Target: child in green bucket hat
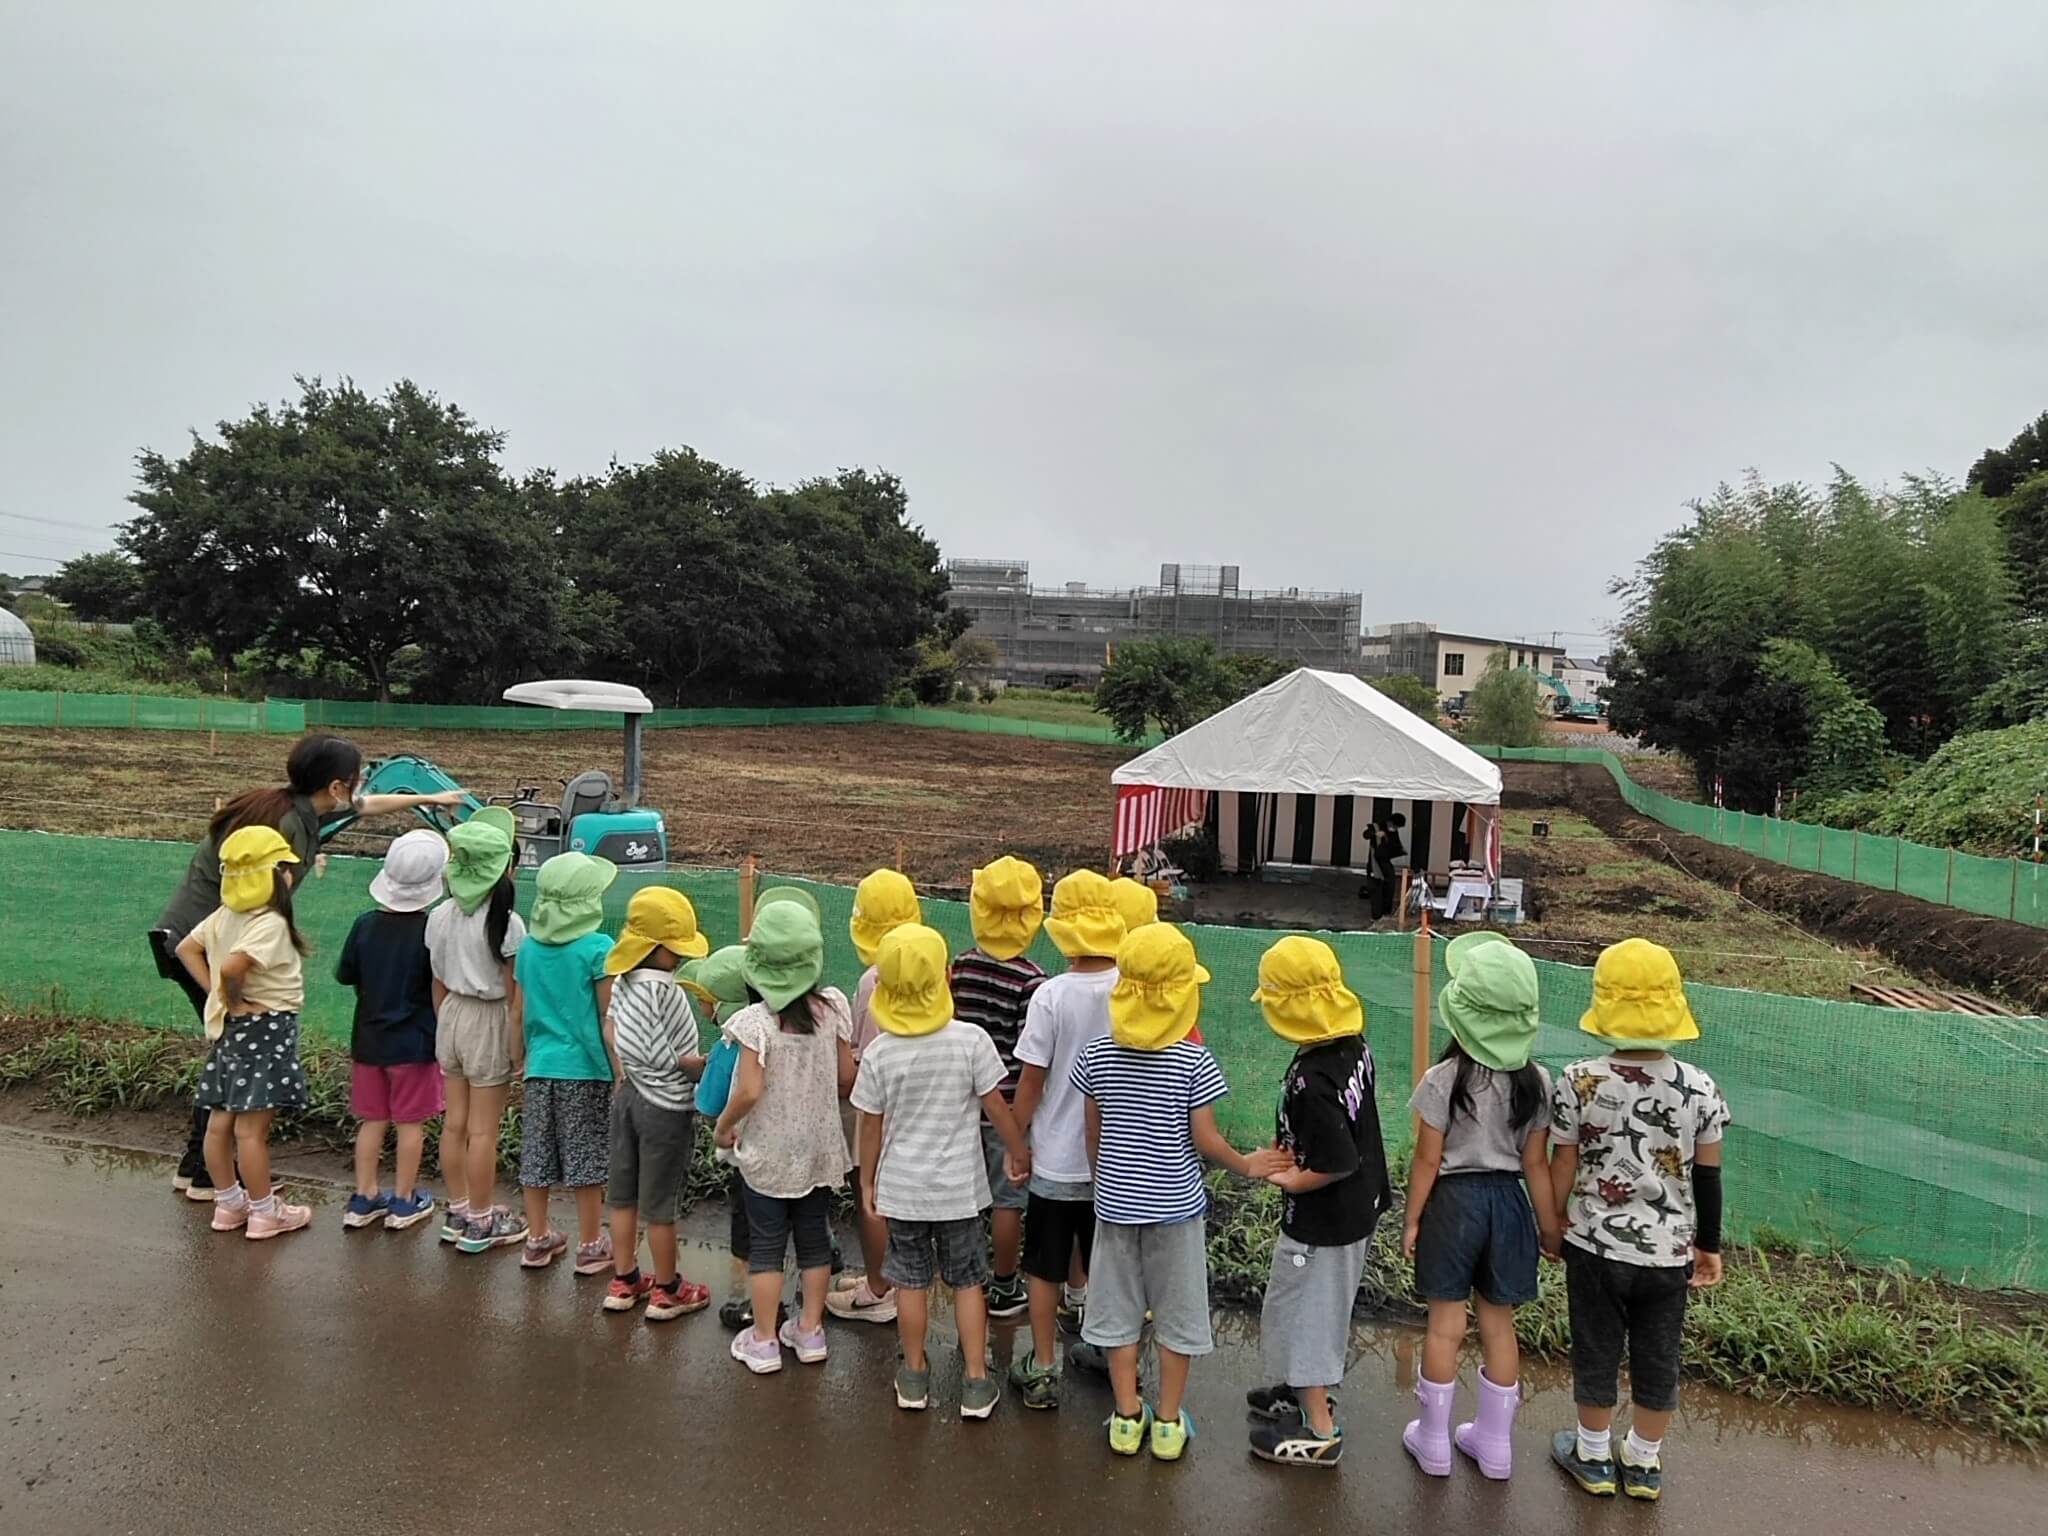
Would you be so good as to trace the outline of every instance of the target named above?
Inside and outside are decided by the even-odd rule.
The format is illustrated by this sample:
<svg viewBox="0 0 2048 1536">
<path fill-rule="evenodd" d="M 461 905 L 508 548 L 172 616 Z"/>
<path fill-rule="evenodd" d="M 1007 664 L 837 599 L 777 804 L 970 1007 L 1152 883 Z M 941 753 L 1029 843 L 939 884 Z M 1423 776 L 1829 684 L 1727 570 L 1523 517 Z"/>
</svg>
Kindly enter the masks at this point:
<svg viewBox="0 0 2048 1536">
<path fill-rule="evenodd" d="M 823 1322 L 831 1259 L 830 1204 L 833 1190 L 843 1186 L 850 1158 L 841 1125 L 838 1102 L 854 1079 L 851 1008 L 842 992 L 822 985 L 825 946 L 818 919 L 805 903 L 786 899 L 758 907 L 745 947 L 741 974 L 752 1002 L 731 1020 L 726 1032 L 740 1047 L 739 1065 L 716 1131 L 718 1145 L 734 1154 L 747 1216 L 752 1323 L 735 1334 L 730 1353 L 757 1375 L 781 1370 L 785 1345 L 805 1364 L 821 1363 L 828 1354 Z M 787 1250 L 793 1238 L 801 1281 L 801 1313 L 778 1329 L 760 1327 L 778 1313 Z"/>
<path fill-rule="evenodd" d="M 1438 1008 L 1453 1038 L 1437 1064 L 1424 1075 L 1409 1104 L 1419 1120 L 1403 1242 L 1415 1265 L 1417 1289 L 1429 1305 L 1428 1331 L 1416 1391 L 1422 1414 L 1404 1428 L 1403 1444 L 1425 1474 L 1442 1478 L 1452 1471 L 1454 1443 L 1491 1479 L 1506 1479 L 1511 1473 L 1511 1431 L 1519 1400 L 1519 1355 L 1513 1311 L 1538 1295 L 1538 1252 L 1557 1252 L 1558 1228 L 1548 1175 L 1546 1126 L 1550 1083 L 1543 1069 L 1529 1059 L 1540 1026 L 1538 977 L 1532 960 L 1498 933 L 1463 934 L 1446 949 L 1450 978 Z M 1468 1301 L 1476 1314 L 1484 1363 L 1477 1382 L 1478 1416 L 1451 1429 L 1459 1352 L 1465 1336 Z"/>
</svg>

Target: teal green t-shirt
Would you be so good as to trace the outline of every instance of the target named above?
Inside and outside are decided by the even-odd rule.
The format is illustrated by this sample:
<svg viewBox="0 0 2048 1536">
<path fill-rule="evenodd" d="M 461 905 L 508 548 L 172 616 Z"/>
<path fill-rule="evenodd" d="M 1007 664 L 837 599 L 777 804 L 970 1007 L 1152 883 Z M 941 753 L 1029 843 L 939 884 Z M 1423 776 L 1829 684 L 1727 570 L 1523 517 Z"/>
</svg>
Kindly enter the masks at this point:
<svg viewBox="0 0 2048 1536">
<path fill-rule="evenodd" d="M 514 972 L 524 995 L 524 1021 L 527 1079 L 610 1080 L 613 1074 L 603 1040 L 594 984 L 603 979 L 613 940 L 600 932 L 562 944 L 548 944 L 530 936 L 519 950 Z"/>
</svg>

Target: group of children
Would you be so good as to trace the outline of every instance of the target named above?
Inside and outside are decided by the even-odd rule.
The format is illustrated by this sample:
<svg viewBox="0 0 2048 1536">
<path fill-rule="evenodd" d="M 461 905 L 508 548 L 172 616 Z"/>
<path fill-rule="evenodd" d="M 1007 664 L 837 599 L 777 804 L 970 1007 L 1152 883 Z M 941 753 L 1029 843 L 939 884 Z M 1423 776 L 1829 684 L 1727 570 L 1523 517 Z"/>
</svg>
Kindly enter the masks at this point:
<svg viewBox="0 0 2048 1536">
<path fill-rule="evenodd" d="M 395 840 L 336 969 L 358 995 L 352 1043 L 357 1182 L 343 1225 L 409 1228 L 436 1209 L 419 1179 L 426 1121 L 442 1114 L 443 1238 L 468 1254 L 518 1244 L 525 1267 L 544 1268 L 570 1248 L 549 1217 L 555 1187 L 575 1193 L 577 1274 L 611 1274 L 602 1306 L 660 1322 L 709 1306 L 709 1289 L 680 1275 L 674 1218 L 691 1166 L 699 1094 L 733 1183 L 732 1357 L 755 1374 L 827 1359 L 826 1316 L 897 1326 L 899 1408 L 930 1405 L 929 1298 L 935 1280 L 950 1288 L 963 1358 L 960 1416 L 986 1419 L 1002 1395 L 988 1362 L 988 1318 L 1029 1314 L 1029 1339 L 1007 1376 L 1027 1408 L 1057 1409 L 1062 1395 L 1061 1331 L 1080 1333 L 1067 1362 L 1105 1369 L 1115 1398 L 1107 1432 L 1114 1453 L 1179 1460 L 1195 1431 L 1184 1401 L 1193 1360 L 1213 1349 L 1207 1277 L 1205 1164 L 1277 1186 L 1282 1213 L 1260 1328 L 1270 1385 L 1250 1393 L 1253 1454 L 1282 1465 L 1335 1466 L 1344 1448 L 1334 1404 L 1373 1230 L 1392 1199 L 1363 1010 L 1329 944 L 1290 935 L 1265 952 L 1253 1001 L 1293 1054 L 1282 1076 L 1273 1142 L 1247 1153 L 1223 1137 L 1214 1107 L 1231 1089 L 1197 1029 L 1206 969 L 1144 885 L 1077 870 L 1052 887 L 1019 858 L 977 869 L 969 897 L 974 946 L 953 957 L 900 872 L 880 870 L 860 884 L 849 928 L 865 970 L 852 999 L 824 982 L 825 948 L 816 899 L 792 887 L 762 893 L 745 941 L 712 953 L 686 897 L 663 886 L 637 891 L 616 942 L 600 932 L 611 864 L 571 852 L 541 866 L 530 924 L 513 912 L 509 816 L 487 809 L 442 836 L 421 830 Z M 1488 1478 L 1507 1478 L 1520 1391 L 1514 1309 L 1536 1297 L 1539 1252 L 1566 1265 L 1578 1425 L 1555 1436 L 1552 1458 L 1590 1494 L 1658 1498 L 1688 1290 L 1720 1280 L 1720 1144 L 1729 1114 L 1712 1080 L 1665 1049 L 1698 1036 L 1673 957 L 1640 939 L 1602 953 L 1582 1029 L 1608 1048 L 1551 1080 L 1530 1058 L 1538 1028 L 1537 970 L 1502 935 L 1475 932 L 1451 943 L 1440 1010 L 1452 1043 L 1413 1093 L 1419 1127 L 1402 1237 L 1430 1317 L 1405 1448 L 1425 1474 L 1448 1476 L 1460 1451 Z M 222 905 L 178 950 L 209 999 L 202 1087 L 216 1229 L 268 1239 L 311 1220 L 270 1189 L 266 1146 L 273 1113 L 306 1101 L 296 1042 L 304 947 L 291 920 L 292 849 L 260 826 L 222 843 Z M 494 1202 L 498 1134 L 512 1078 L 523 1077 L 520 1214 Z M 865 1271 L 836 1281 L 831 1200 L 851 1181 Z M 1483 1352 L 1474 1419 L 1450 1425 L 1469 1304 Z M 1611 1427 L 1623 1352 L 1631 1371 L 1634 1423 L 1617 1444 Z M 1049 977 L 1026 956 L 1042 925 L 1068 966 Z M 1138 1346 L 1149 1327 L 1158 1355 L 1156 1395 L 1141 1393 Z M 784 1315 L 784 1267 L 793 1243 L 800 1280 L 794 1315 Z M 395 1188 L 380 1187 L 383 1141 L 397 1127 Z M 707 1052 L 692 997 L 721 1027 Z"/>
</svg>

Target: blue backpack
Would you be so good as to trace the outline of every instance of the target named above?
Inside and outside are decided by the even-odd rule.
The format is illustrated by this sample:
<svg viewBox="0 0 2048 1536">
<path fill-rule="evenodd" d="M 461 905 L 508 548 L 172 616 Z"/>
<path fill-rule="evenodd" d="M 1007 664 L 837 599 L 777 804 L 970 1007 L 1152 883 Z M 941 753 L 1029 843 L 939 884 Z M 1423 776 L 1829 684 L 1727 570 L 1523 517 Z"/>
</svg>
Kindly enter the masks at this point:
<svg viewBox="0 0 2048 1536">
<path fill-rule="evenodd" d="M 699 1112 L 714 1118 L 721 1115 L 728 1101 L 740 1053 L 740 1045 L 729 1035 L 723 1035 L 707 1054 L 705 1069 L 695 1091 L 695 1104 Z"/>
</svg>

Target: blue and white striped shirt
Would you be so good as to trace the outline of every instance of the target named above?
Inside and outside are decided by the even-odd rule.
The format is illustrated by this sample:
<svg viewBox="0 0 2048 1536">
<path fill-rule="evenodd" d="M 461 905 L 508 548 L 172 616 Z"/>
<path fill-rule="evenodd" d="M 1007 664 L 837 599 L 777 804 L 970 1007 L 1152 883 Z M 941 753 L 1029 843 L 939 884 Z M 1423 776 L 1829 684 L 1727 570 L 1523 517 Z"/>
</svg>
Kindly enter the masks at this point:
<svg viewBox="0 0 2048 1536">
<path fill-rule="evenodd" d="M 1073 1088 L 1098 1104 L 1101 1134 L 1094 1168 L 1096 1214 L 1101 1221 L 1122 1225 L 1167 1223 L 1205 1216 L 1207 1203 L 1201 1158 L 1193 1143 L 1190 1113 L 1227 1095 L 1229 1086 L 1207 1047 L 1184 1040 L 1157 1052 L 1122 1047 L 1109 1037 L 1097 1037 L 1081 1048 L 1070 1077 Z"/>
</svg>

